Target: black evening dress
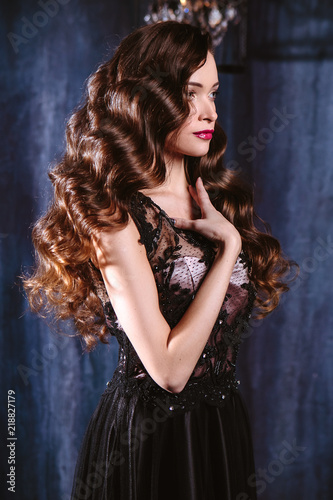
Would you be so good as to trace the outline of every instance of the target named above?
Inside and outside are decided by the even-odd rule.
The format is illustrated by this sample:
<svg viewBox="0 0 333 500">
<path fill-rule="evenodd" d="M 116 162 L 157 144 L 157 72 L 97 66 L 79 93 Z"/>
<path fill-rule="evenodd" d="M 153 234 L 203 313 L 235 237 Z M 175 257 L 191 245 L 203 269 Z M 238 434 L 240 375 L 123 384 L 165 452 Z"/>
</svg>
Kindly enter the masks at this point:
<svg viewBox="0 0 333 500">
<path fill-rule="evenodd" d="M 256 500 L 253 453 L 248 417 L 238 390 L 238 382 L 235 377 L 236 356 L 253 306 L 255 291 L 250 279 L 250 264 L 245 254 L 241 253 L 235 265 L 225 299 L 205 347 L 184 389 L 179 393 L 170 393 L 156 384 L 147 372 L 117 319 L 108 297 L 99 270 L 92 268 L 93 279 L 103 306 L 108 327 L 119 343 L 119 361 L 112 378 L 108 383 L 86 431 L 77 463 L 71 500 Z M 172 220 L 152 199 L 139 192 L 131 202 L 131 215 L 136 224 L 156 281 L 161 311 L 171 328 L 176 325 L 193 299 L 216 255 L 212 243 L 197 233 L 175 227 Z"/>
</svg>

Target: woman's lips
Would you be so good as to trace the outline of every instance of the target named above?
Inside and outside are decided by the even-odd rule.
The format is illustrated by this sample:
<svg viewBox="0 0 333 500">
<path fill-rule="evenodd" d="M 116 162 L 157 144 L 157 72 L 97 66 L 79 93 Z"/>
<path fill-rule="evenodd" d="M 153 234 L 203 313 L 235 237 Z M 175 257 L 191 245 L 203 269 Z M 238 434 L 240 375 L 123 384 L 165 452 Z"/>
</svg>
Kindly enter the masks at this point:
<svg viewBox="0 0 333 500">
<path fill-rule="evenodd" d="M 207 140 L 211 140 L 214 132 L 214 130 L 204 130 L 202 131 L 196 132 L 193 134 L 197 137 L 201 139 Z"/>
</svg>

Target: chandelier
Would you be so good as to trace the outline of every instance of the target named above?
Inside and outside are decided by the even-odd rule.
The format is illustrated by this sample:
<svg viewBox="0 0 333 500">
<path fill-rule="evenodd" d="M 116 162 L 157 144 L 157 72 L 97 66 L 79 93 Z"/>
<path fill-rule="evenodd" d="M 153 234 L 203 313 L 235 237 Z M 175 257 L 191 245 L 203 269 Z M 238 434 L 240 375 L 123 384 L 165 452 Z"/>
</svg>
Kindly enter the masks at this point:
<svg viewBox="0 0 333 500">
<path fill-rule="evenodd" d="M 247 0 L 179 0 L 179 2 L 175 0 L 164 1 L 162 0 L 154 0 L 148 9 L 148 12 L 144 18 L 144 20 L 147 24 L 151 24 L 162 21 L 174 20 L 180 22 L 187 22 L 209 32 L 212 38 L 213 47 L 220 45 L 227 31 L 230 24 L 236 25 L 241 23 L 245 13 Z"/>
</svg>

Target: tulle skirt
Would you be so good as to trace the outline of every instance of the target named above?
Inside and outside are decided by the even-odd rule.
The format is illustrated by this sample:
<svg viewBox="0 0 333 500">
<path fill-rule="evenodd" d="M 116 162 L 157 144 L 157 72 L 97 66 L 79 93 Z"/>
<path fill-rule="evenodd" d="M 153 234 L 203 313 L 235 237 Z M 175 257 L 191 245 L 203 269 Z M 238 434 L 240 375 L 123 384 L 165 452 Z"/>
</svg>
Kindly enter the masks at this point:
<svg viewBox="0 0 333 500">
<path fill-rule="evenodd" d="M 85 434 L 77 463 L 71 499 L 76 500 L 244 500 L 256 500 L 253 452 L 247 414 L 240 396 L 237 391 L 229 397 L 222 408 L 210 405 L 205 402 L 186 412 L 173 416 L 163 408 L 163 404 L 154 408 L 143 403 L 137 394 L 127 395 L 119 386 L 105 391 L 92 417 Z"/>
</svg>

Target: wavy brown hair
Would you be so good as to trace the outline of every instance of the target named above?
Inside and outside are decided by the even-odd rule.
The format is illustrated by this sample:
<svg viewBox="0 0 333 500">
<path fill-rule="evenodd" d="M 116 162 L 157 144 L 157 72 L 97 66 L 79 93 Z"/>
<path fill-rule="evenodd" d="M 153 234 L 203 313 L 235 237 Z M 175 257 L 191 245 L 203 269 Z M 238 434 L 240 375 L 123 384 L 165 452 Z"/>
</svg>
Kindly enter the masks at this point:
<svg viewBox="0 0 333 500">
<path fill-rule="evenodd" d="M 108 332 L 102 306 L 95 290 L 91 272 L 94 259 L 92 238 L 107 228 L 125 226 L 128 221 L 129 203 L 137 191 L 161 185 L 167 176 L 163 152 L 167 136 L 182 127 L 190 112 L 186 89 L 190 76 L 205 63 L 208 51 L 212 49 L 209 35 L 190 25 L 170 21 L 140 28 L 124 39 L 111 60 L 101 65 L 89 79 L 84 103 L 76 110 L 68 121 L 66 133 L 66 150 L 62 159 L 49 173 L 54 189 L 54 199 L 46 214 L 39 219 L 33 229 L 32 237 L 36 252 L 36 265 L 32 275 L 24 277 L 23 282 L 32 310 L 41 314 L 52 311 L 57 319 L 74 318 L 75 324 L 89 350 L 96 345 L 98 338 L 106 344 Z M 279 242 L 269 234 L 258 230 L 254 222 L 252 189 L 238 176 L 223 167 L 222 160 L 226 145 L 226 135 L 217 123 L 208 154 L 200 159 L 187 157 L 185 163 L 187 179 L 192 185 L 201 176 L 215 206 L 240 232 L 245 250 L 252 261 L 252 279 L 258 291 L 257 299 L 258 315 L 265 316 L 277 306 L 281 294 L 288 289 L 285 277 L 290 268 L 290 262 L 282 257 Z"/>
</svg>

